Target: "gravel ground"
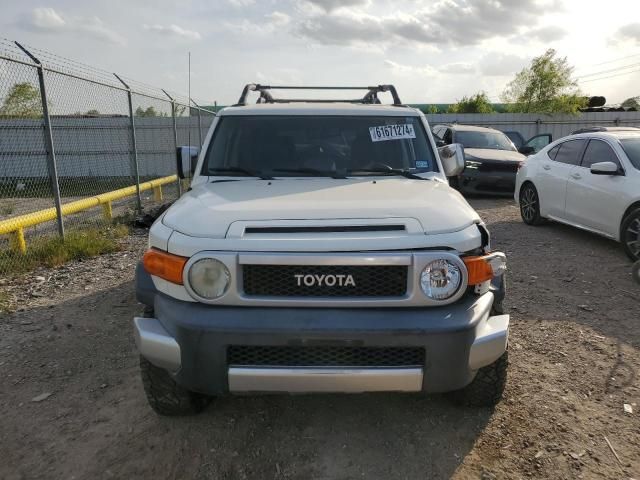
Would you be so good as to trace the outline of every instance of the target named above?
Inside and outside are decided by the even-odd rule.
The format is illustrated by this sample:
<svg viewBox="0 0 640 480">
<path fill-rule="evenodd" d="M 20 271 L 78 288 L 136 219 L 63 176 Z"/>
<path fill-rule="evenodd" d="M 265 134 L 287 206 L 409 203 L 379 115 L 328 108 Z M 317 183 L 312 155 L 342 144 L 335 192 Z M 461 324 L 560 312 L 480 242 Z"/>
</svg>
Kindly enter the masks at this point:
<svg viewBox="0 0 640 480">
<path fill-rule="evenodd" d="M 131 317 L 141 310 L 134 297 L 133 268 L 146 245 L 145 231 L 138 231 L 123 242 L 123 252 L 3 281 L 0 287 L 17 311 L 0 315 L 0 442 L 2 479 L 51 478 L 345 479 L 492 478 L 640 478 L 640 381 L 636 373 L 640 360 L 640 287 L 631 282 L 630 264 L 616 243 L 554 223 L 533 229 L 521 223 L 516 206 L 510 200 L 476 199 L 471 201 L 491 227 L 494 247 L 506 251 L 510 263 L 508 305 L 512 318 L 509 379 L 504 399 L 495 410 L 452 407 L 444 398 L 401 395 L 232 397 L 217 400 L 201 415 L 188 418 L 159 418 L 148 408 L 141 385 L 131 330 Z M 625 413 L 624 404 L 630 405 L 633 413 Z"/>
</svg>

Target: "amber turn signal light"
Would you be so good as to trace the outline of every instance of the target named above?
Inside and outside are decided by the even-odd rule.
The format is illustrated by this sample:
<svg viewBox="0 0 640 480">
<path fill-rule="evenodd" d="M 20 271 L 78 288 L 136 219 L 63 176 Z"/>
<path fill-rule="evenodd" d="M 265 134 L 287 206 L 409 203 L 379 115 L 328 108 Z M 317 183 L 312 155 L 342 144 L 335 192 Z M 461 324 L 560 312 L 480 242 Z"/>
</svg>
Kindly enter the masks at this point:
<svg viewBox="0 0 640 480">
<path fill-rule="evenodd" d="M 491 265 L 487 260 L 487 257 L 477 256 L 473 256 L 471 257 L 464 257 L 463 260 L 466 266 L 468 273 L 468 285 L 476 285 L 492 279 L 495 274 Z"/>
<path fill-rule="evenodd" d="M 171 254 L 157 249 L 152 248 L 146 251 L 143 257 L 143 265 L 146 272 L 150 274 L 161 278 L 175 284 L 183 285 L 183 270 L 188 258 Z"/>
</svg>

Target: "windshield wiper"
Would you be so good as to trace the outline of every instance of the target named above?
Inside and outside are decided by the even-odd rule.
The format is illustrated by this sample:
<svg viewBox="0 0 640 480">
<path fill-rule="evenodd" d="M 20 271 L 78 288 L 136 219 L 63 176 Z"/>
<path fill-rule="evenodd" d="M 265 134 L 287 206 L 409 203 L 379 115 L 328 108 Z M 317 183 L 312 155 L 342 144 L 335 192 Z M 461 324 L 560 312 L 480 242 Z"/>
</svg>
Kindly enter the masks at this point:
<svg viewBox="0 0 640 480">
<path fill-rule="evenodd" d="M 246 176 L 258 177 L 264 180 L 273 180 L 273 177 L 258 171 L 251 170 L 240 167 L 230 167 L 228 168 L 213 168 L 209 169 L 209 173 L 213 173 L 213 172 L 225 174 L 226 173 L 232 174 L 237 173 L 243 174 Z"/>
<path fill-rule="evenodd" d="M 413 173 L 406 169 L 397 169 L 389 167 L 385 169 L 382 168 L 378 169 L 356 169 L 347 171 L 348 174 L 365 173 L 371 173 L 381 175 L 399 175 L 409 179 L 420 180 L 429 180 L 429 179 L 421 177 Z"/>
<path fill-rule="evenodd" d="M 333 170 L 322 170 L 313 168 L 305 167 L 301 167 L 297 169 L 273 169 L 272 172 L 292 173 L 313 174 L 321 176 L 327 176 L 336 179 L 346 179 L 347 177 L 337 171 Z"/>
</svg>

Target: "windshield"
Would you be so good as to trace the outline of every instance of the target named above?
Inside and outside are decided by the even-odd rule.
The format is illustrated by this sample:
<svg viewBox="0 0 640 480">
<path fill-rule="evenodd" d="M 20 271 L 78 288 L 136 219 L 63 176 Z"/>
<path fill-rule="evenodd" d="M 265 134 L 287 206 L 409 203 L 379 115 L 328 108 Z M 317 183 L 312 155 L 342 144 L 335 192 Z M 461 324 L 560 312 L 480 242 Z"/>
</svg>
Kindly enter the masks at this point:
<svg viewBox="0 0 640 480">
<path fill-rule="evenodd" d="M 640 171 L 640 137 L 635 137 L 633 138 L 625 138 L 621 139 L 621 143 L 624 150 L 633 166 Z"/>
<path fill-rule="evenodd" d="M 461 143 L 466 148 L 490 149 L 516 151 L 515 147 L 511 141 L 505 134 L 497 132 L 465 131 L 457 131 L 455 141 L 457 143 Z"/>
<path fill-rule="evenodd" d="M 358 170 L 358 175 L 365 174 L 373 175 L 378 170 L 404 170 L 417 173 L 438 171 L 433 152 L 419 117 L 361 116 L 227 116 L 220 119 L 208 150 L 201 175 L 247 176 L 333 176 L 336 172 L 342 175 Z"/>
</svg>

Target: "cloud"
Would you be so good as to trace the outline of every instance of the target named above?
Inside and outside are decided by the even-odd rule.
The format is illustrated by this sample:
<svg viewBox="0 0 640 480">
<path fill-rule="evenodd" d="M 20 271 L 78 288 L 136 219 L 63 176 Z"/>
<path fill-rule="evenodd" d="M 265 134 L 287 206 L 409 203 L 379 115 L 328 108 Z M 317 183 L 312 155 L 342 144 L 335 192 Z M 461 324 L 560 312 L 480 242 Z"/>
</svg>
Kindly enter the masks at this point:
<svg viewBox="0 0 640 480">
<path fill-rule="evenodd" d="M 623 26 L 616 31 L 615 38 L 618 40 L 627 41 L 631 41 L 635 43 L 640 43 L 640 23 L 630 23 Z"/>
<path fill-rule="evenodd" d="M 153 32 L 165 35 L 170 35 L 175 37 L 179 37 L 190 40 L 201 40 L 201 34 L 196 31 L 184 29 L 176 24 L 166 25 L 166 26 L 157 24 L 151 25 L 143 24 L 143 29 Z"/>
<path fill-rule="evenodd" d="M 404 41 L 408 40 L 417 44 L 437 46 L 449 45 L 462 46 L 476 45 L 487 39 L 516 34 L 523 27 L 534 25 L 538 19 L 538 0 L 444 0 L 426 8 L 419 8 L 412 12 L 396 12 L 389 15 L 373 15 L 360 8 L 345 8 L 365 5 L 362 1 L 352 0 L 345 3 L 331 0 L 312 0 L 315 5 L 321 4 L 325 6 L 325 12 L 313 12 L 302 18 L 294 29 L 297 34 L 322 44 L 335 45 L 352 45 Z M 560 35 L 559 27 L 540 29 L 539 34 L 547 37 Z M 331 9 L 339 4 L 340 8 Z"/>
<path fill-rule="evenodd" d="M 481 58 L 478 63 L 480 72 L 482 75 L 489 76 L 509 76 L 519 71 L 527 65 L 528 59 L 517 55 L 497 53 L 488 53 Z"/>
<path fill-rule="evenodd" d="M 64 27 L 66 23 L 64 19 L 52 8 L 46 8 L 43 7 L 39 8 L 34 8 L 23 20 L 23 24 L 30 27 L 35 30 L 50 31 Z"/>
<path fill-rule="evenodd" d="M 275 11 L 265 16 L 269 23 L 277 27 L 282 27 L 287 25 L 291 22 L 291 17 L 287 14 L 279 11 Z"/>
<path fill-rule="evenodd" d="M 228 0 L 228 3 L 235 7 L 247 7 L 252 5 L 255 4 L 255 0 Z"/>
<path fill-rule="evenodd" d="M 559 40 L 563 38 L 567 35 L 567 31 L 561 27 L 551 25 L 530 30 L 525 33 L 525 37 L 534 38 L 544 43 L 551 42 Z"/>
<path fill-rule="evenodd" d="M 61 14 L 52 8 L 44 7 L 40 7 L 32 9 L 29 13 L 22 17 L 18 24 L 23 29 L 42 33 L 63 32 L 79 33 L 84 35 L 88 35 L 100 40 L 117 45 L 125 45 L 126 41 L 124 37 L 108 27 L 99 17 L 95 16 L 91 17 L 69 16 Z"/>
<path fill-rule="evenodd" d="M 408 76 L 412 77 L 419 76 L 432 76 L 437 75 L 438 71 L 432 67 L 428 65 L 422 66 L 416 66 L 404 65 L 388 59 L 384 60 L 384 65 L 391 69 L 393 74 L 399 76 Z"/>
<path fill-rule="evenodd" d="M 307 3 L 320 8 L 326 12 L 330 12 L 339 8 L 364 7 L 368 6 L 370 4 L 370 0 L 307 0 Z"/>
<path fill-rule="evenodd" d="M 456 63 L 452 63 L 443 65 L 437 68 L 438 72 L 453 74 L 468 74 L 476 72 L 476 67 L 472 64 L 461 62 Z"/>
</svg>

